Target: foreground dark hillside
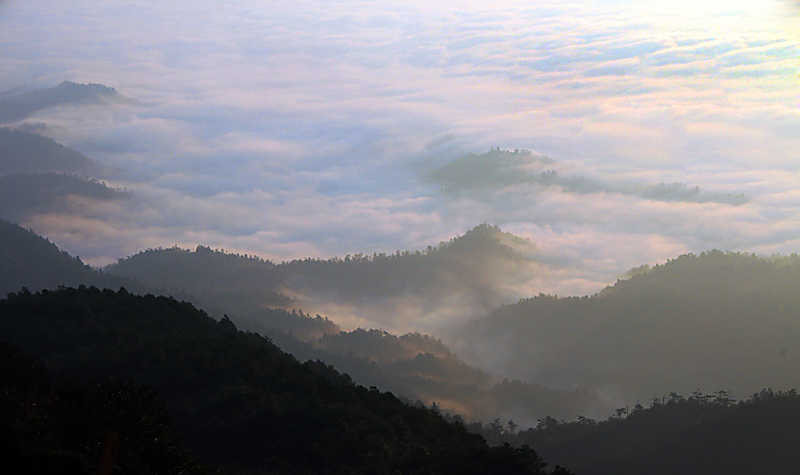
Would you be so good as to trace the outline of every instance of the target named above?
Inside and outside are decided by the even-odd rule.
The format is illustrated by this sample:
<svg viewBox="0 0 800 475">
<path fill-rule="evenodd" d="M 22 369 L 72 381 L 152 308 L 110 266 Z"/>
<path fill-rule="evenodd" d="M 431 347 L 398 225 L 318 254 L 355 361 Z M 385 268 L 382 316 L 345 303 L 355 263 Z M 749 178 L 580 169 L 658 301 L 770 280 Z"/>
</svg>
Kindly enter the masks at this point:
<svg viewBox="0 0 800 475">
<path fill-rule="evenodd" d="M 180 447 L 180 443 L 170 427 L 168 414 L 157 400 L 155 392 L 145 385 L 138 386 L 113 380 L 99 380 L 88 383 L 80 383 L 61 377 L 55 379 L 34 359 L 20 353 L 9 344 L 0 341 L 0 413 L 3 422 L 0 426 L 0 454 L 4 473 L 35 474 L 64 474 L 85 475 L 111 473 L 115 465 L 128 474 L 166 473 L 173 475 L 200 473 L 199 467 Z"/>
<path fill-rule="evenodd" d="M 542 473 L 543 464 L 533 451 L 502 446 L 491 449 L 479 435 L 469 434 L 463 426 L 451 424 L 429 409 L 407 406 L 392 395 L 354 385 L 349 378 L 320 363 L 301 364 L 261 336 L 239 332 L 227 318 L 219 323 L 189 304 L 162 297 L 144 296 L 85 287 L 37 293 L 21 292 L 0 301 L 0 337 L 45 362 L 50 369 L 81 379 L 110 377 L 148 383 L 158 391 L 189 451 L 205 463 L 272 473 Z"/>
<path fill-rule="evenodd" d="M 690 475 L 713 474 L 745 475 L 758 474 L 796 474 L 800 463 L 800 430 L 800 396 L 796 391 L 780 392 L 762 390 L 747 400 L 736 403 L 724 390 L 710 395 L 695 393 L 687 398 L 674 393 L 667 398 L 655 399 L 648 408 L 637 406 L 618 410 L 615 416 L 599 422 L 583 418 L 573 423 L 562 423 L 550 418 L 541 420 L 538 428 L 528 430 L 506 439 L 534 445 L 547 460 L 568 466 L 578 473 L 588 475 L 666 475 L 679 474 Z"/>
<path fill-rule="evenodd" d="M 800 256 L 766 258 L 745 254 L 714 251 L 697 255 L 685 255 L 653 268 L 636 269 L 633 276 L 591 297 L 560 297 L 543 295 L 500 308 L 464 330 L 465 348 L 503 349 L 504 359 L 493 369 L 503 374 L 557 387 L 581 387 L 604 391 L 613 405 L 631 404 L 674 391 L 685 394 L 697 389 L 707 392 L 726 389 L 741 397 L 768 387 L 785 390 L 796 387 L 800 375 Z"/>
</svg>

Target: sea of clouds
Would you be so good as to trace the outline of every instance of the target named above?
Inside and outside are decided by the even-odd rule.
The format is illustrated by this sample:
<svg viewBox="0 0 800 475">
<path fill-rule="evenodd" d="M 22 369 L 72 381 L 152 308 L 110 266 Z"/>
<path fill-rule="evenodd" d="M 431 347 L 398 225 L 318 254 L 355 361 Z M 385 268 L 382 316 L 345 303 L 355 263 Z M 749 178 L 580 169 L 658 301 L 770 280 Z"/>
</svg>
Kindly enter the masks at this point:
<svg viewBox="0 0 800 475">
<path fill-rule="evenodd" d="M 377 1 L 79 1 L 71 2 L 6 0 L 0 4 L 0 90 L 46 88 L 65 80 L 105 84 L 138 102 L 125 104 L 64 106 L 42 110 L 24 120 L 24 124 L 82 152 L 116 171 L 103 177 L 109 185 L 132 190 L 131 200 L 89 203 L 72 213 L 33 213 L 22 223 L 97 266 L 149 247 L 202 244 L 277 260 L 426 248 L 486 221 L 531 240 L 550 273 L 519 293 L 593 294 L 634 266 L 656 263 L 683 253 L 716 249 L 788 254 L 800 249 L 800 137 L 797 4 L 777 1 L 683 2 L 581 0 L 572 2 Z M 482 154 L 495 147 L 526 150 L 549 157 L 562 182 L 545 186 L 535 180 L 498 179 L 487 189 L 444 190 L 431 173 L 471 153 Z M 676 183 L 701 190 L 705 199 L 676 199 L 645 191 Z M 523 166 L 518 173 L 540 172 Z"/>
</svg>

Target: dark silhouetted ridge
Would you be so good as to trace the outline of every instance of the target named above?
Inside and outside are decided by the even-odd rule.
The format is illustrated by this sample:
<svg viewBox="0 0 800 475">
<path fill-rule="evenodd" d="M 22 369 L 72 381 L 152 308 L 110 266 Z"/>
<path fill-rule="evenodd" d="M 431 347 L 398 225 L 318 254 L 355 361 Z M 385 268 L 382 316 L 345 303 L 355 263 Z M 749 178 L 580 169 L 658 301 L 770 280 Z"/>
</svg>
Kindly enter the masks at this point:
<svg viewBox="0 0 800 475">
<path fill-rule="evenodd" d="M 12 173 L 26 173 L 51 171 L 76 173 L 89 171 L 97 166 L 95 162 L 77 151 L 59 144 L 52 139 L 39 134 L 0 127 L 0 175 Z"/>
<path fill-rule="evenodd" d="M 76 286 L 81 284 L 115 288 L 122 286 L 133 289 L 138 289 L 142 286 L 126 278 L 116 276 L 106 275 L 87 266 L 78 257 L 73 257 L 58 248 L 55 244 L 20 226 L 0 219 L 0 295 L 18 291 L 24 287 L 32 291 L 43 289 L 55 289 L 59 286 Z"/>
<path fill-rule="evenodd" d="M 264 473 L 388 473 L 477 474 L 493 473 L 520 474 L 543 474 L 543 463 L 530 448 L 488 447 L 483 437 L 468 433 L 463 425 L 449 423 L 434 411 L 405 404 L 390 394 L 360 387 L 321 362 L 301 364 L 261 336 L 238 331 L 228 318 L 217 322 L 189 304 L 168 298 L 83 287 L 38 293 L 20 292 L 0 301 L 0 334 L 4 339 L 44 361 L 48 367 L 81 380 L 95 375 L 151 384 L 171 414 L 176 428 L 188 448 L 201 462 L 223 464 L 227 473 L 236 472 L 235 466 Z"/>
<path fill-rule="evenodd" d="M 74 175 L 48 172 L 42 173 L 28 173 L 0 176 L 0 217 L 12 220 L 21 220 L 26 216 L 33 213 L 56 212 L 69 212 L 83 207 L 95 201 L 106 201 L 125 198 L 129 196 L 128 192 L 111 188 L 101 181 L 94 179 L 82 178 Z"/>
<path fill-rule="evenodd" d="M 779 392 L 765 389 L 738 403 L 723 391 L 707 395 L 697 392 L 687 397 L 673 393 L 668 397 L 654 399 L 647 407 L 640 405 L 619 409 L 614 416 L 602 421 L 596 421 L 584 418 L 568 424 L 551 418 L 543 419 L 537 428 L 524 431 L 511 438 L 517 443 L 533 444 L 547 460 L 570 467 L 574 472 L 586 475 L 674 475 L 701 475 L 713 473 L 735 475 L 795 473 L 800 462 L 800 453 L 796 449 L 800 443 L 800 398 L 796 391 Z"/>
</svg>

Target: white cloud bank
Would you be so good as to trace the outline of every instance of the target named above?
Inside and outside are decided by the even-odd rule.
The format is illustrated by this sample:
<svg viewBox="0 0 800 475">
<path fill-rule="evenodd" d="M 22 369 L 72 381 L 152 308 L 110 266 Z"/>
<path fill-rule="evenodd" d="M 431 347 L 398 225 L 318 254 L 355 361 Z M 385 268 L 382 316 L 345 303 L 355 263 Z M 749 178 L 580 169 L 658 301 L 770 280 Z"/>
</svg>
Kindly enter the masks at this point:
<svg viewBox="0 0 800 475">
<path fill-rule="evenodd" d="M 737 1 L 651 2 L 576 1 L 571 3 L 523 2 L 256 1 L 219 2 L 27 2 L 12 0 L 0 4 L 0 89 L 52 86 L 63 80 L 106 84 L 141 104 L 46 109 L 25 120 L 108 166 L 125 170 L 108 183 L 133 190 L 136 200 L 90 205 L 80 214 L 30 216 L 25 223 L 91 263 L 103 264 L 146 247 L 206 244 L 274 259 L 425 248 L 486 221 L 530 239 L 558 265 L 538 290 L 566 294 L 595 292 L 633 266 L 712 248 L 787 253 L 797 251 L 800 236 L 798 73 L 797 5 L 790 2 Z M 487 196 L 443 193 L 420 174 L 468 154 L 498 146 L 546 154 L 559 162 L 562 176 L 591 176 L 605 183 L 684 183 L 716 196 L 741 193 L 751 200 L 738 206 L 717 202 L 660 201 L 610 188 L 591 193 L 535 186 L 500 186 Z"/>
</svg>

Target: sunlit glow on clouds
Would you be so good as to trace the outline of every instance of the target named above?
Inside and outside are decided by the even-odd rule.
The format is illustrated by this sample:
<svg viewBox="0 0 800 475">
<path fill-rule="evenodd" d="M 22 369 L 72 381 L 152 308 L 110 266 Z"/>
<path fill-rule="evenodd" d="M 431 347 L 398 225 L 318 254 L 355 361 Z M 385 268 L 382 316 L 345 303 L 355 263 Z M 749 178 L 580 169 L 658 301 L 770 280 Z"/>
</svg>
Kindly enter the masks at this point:
<svg viewBox="0 0 800 475">
<path fill-rule="evenodd" d="M 733 0 L 522 2 L 423 1 L 259 2 L 0 2 L 0 88 L 52 86 L 65 79 L 106 84 L 142 102 L 138 105 L 48 108 L 25 120 L 61 141 L 122 172 L 107 181 L 134 191 L 134 200 L 92 205 L 77 216 L 35 215 L 25 223 L 91 263 L 102 264 L 147 247 L 205 244 L 276 259 L 424 248 L 486 221 L 531 239 L 558 264 L 543 289 L 561 294 L 595 292 L 633 266 L 714 248 L 787 253 L 797 251 L 800 228 L 800 155 L 798 7 L 792 2 Z M 569 174 L 628 184 L 682 183 L 715 194 L 745 194 L 750 200 L 745 204 L 666 202 L 608 191 L 586 194 L 516 184 L 482 196 L 448 194 L 424 179 L 426 172 L 468 153 L 482 153 L 493 147 L 528 149 L 555 159 Z"/>
</svg>

